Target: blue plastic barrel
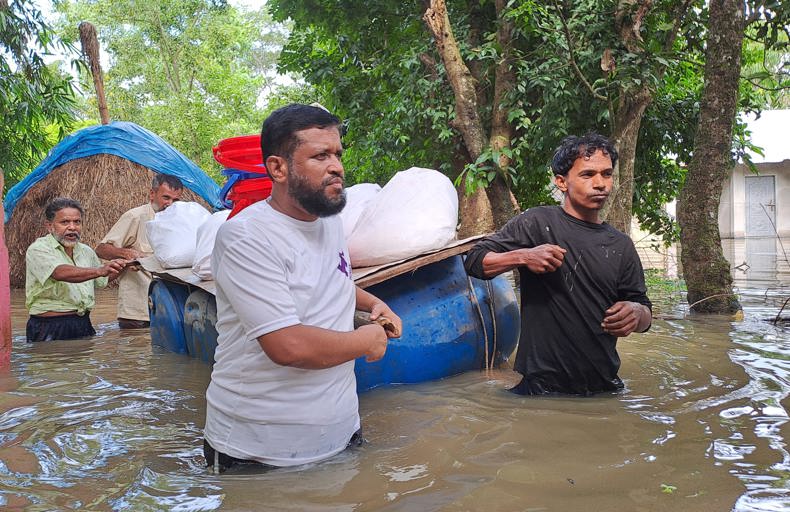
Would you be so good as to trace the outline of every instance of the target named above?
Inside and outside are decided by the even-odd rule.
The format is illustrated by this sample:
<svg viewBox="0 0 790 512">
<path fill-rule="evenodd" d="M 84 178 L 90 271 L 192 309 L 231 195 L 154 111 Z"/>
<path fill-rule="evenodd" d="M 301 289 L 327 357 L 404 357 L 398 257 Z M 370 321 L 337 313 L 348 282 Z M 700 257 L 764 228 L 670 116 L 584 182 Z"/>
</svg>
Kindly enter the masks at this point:
<svg viewBox="0 0 790 512">
<path fill-rule="evenodd" d="M 384 359 L 370 364 L 360 357 L 355 364 L 358 391 L 362 392 L 382 385 L 423 382 L 455 375 L 466 371 L 483 369 L 487 360 L 498 364 L 511 355 L 516 346 L 520 328 L 520 315 L 514 290 L 506 278 L 500 276 L 488 281 L 471 278 L 472 287 L 463 266 L 462 256 L 456 256 L 422 267 L 413 272 L 400 275 L 368 288 L 370 292 L 382 299 L 400 316 L 403 322 L 402 338 L 390 340 Z M 174 352 L 185 353 L 212 364 L 217 344 L 216 317 L 216 301 L 213 295 L 198 289 L 189 294 L 187 286 L 156 279 L 150 288 L 151 329 L 152 343 Z"/>
<path fill-rule="evenodd" d="M 151 341 L 153 346 L 159 346 L 169 351 L 183 354 L 187 353 L 187 348 L 184 330 L 184 308 L 189 292 L 187 286 L 169 281 L 154 278 L 149 288 L 149 298 L 148 302 L 149 308 Z"/>
<path fill-rule="evenodd" d="M 520 329 L 520 315 L 514 290 L 504 276 L 498 276 L 488 283 L 472 278 L 472 288 L 479 307 L 475 306 L 461 255 L 423 266 L 412 273 L 403 274 L 368 288 L 370 292 L 385 301 L 403 320 L 403 333 L 400 339 L 390 339 L 385 357 L 375 363 L 368 363 L 362 358 L 356 360 L 357 389 L 361 392 L 385 384 L 422 382 L 442 378 L 485 367 L 486 355 L 484 339 L 488 337 L 488 353 L 497 364 L 511 355 L 517 343 Z M 491 318 L 491 306 L 492 300 L 496 319 L 496 341 L 494 337 L 495 326 Z"/>
<path fill-rule="evenodd" d="M 215 296 L 201 289 L 197 289 L 187 297 L 184 308 L 184 329 L 187 351 L 190 356 L 210 364 L 214 364 L 214 355 L 217 345 L 218 334 L 215 327 L 217 319 L 216 304 Z"/>
</svg>

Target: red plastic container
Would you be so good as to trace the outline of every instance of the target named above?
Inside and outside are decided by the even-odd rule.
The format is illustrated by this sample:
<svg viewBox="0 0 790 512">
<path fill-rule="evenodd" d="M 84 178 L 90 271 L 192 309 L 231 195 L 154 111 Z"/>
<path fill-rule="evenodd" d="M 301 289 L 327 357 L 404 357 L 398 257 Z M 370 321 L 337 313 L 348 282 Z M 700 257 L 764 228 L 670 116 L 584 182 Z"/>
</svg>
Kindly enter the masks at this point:
<svg viewBox="0 0 790 512">
<path fill-rule="evenodd" d="M 262 161 L 262 153 L 260 145 L 260 135 L 249 135 L 223 139 L 213 148 L 214 159 L 227 169 L 235 169 L 241 171 L 255 173 L 265 173 L 266 169 Z M 250 177 L 237 180 L 227 193 L 226 199 L 234 204 L 229 219 L 248 206 L 266 198 L 271 194 L 272 184 L 270 177 Z"/>
<path fill-rule="evenodd" d="M 269 178 L 254 178 L 250 179 L 241 180 L 235 183 L 227 195 L 227 199 L 233 203 L 233 207 L 228 217 L 230 219 L 246 207 L 257 202 L 265 199 L 271 195 L 272 183 Z"/>
<path fill-rule="evenodd" d="M 265 172 L 265 167 L 262 160 L 262 154 L 260 142 L 260 135 L 248 135 L 244 136 L 234 137 L 221 140 L 217 145 L 213 147 L 213 154 L 216 161 L 226 168 L 231 168 L 249 172 Z"/>
</svg>

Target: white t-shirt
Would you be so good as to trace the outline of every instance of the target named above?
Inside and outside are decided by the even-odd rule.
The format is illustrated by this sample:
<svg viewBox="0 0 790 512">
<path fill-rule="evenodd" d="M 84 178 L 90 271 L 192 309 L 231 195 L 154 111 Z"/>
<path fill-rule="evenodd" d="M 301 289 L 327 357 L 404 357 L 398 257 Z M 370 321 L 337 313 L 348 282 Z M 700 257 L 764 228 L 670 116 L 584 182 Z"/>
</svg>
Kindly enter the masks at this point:
<svg viewBox="0 0 790 512">
<path fill-rule="evenodd" d="M 353 330 L 355 291 L 342 224 L 337 216 L 306 222 L 297 220 L 276 211 L 264 200 L 246 208 L 219 229 L 212 255 L 212 269 L 216 284 L 218 345 L 210 384 L 207 391 L 206 439 L 218 451 L 237 458 L 254 460 L 275 466 L 293 466 L 325 459 L 343 450 L 360 424 L 353 360 L 329 369 L 307 370 L 282 366 L 271 361 L 257 341 L 258 337 L 285 327 L 300 324 L 347 332 Z"/>
</svg>

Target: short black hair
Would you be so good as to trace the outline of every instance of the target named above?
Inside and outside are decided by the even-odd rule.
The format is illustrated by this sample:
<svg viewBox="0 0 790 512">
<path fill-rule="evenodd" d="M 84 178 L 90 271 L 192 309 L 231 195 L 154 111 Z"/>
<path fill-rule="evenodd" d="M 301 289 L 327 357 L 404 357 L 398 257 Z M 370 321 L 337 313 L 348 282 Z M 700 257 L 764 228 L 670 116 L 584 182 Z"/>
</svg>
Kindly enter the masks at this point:
<svg viewBox="0 0 790 512">
<path fill-rule="evenodd" d="M 322 108 L 303 104 L 291 104 L 280 108 L 271 113 L 263 123 L 261 133 L 261 145 L 263 161 L 265 163 L 268 157 L 274 155 L 290 159 L 300 142 L 296 132 L 312 128 L 318 128 L 337 127 L 339 132 L 341 123 L 339 118 Z"/>
<path fill-rule="evenodd" d="M 163 184 L 167 184 L 172 190 L 183 190 L 183 184 L 179 178 L 172 175 L 159 173 L 155 173 L 152 182 L 151 189 L 155 191 Z"/>
<path fill-rule="evenodd" d="M 45 217 L 47 221 L 53 221 L 57 212 L 63 209 L 70 208 L 76 209 L 80 212 L 80 216 L 84 215 L 84 210 L 80 203 L 76 200 L 65 197 L 59 197 L 50 201 L 45 208 Z"/>
<path fill-rule="evenodd" d="M 581 137 L 575 136 L 568 136 L 562 140 L 560 146 L 556 149 L 552 160 L 551 167 L 555 175 L 561 175 L 565 176 L 572 167 L 576 160 L 583 157 L 589 157 L 599 150 L 610 157 L 612 162 L 612 168 L 616 165 L 618 154 L 614 145 L 608 138 L 596 133 L 589 133 Z"/>
</svg>

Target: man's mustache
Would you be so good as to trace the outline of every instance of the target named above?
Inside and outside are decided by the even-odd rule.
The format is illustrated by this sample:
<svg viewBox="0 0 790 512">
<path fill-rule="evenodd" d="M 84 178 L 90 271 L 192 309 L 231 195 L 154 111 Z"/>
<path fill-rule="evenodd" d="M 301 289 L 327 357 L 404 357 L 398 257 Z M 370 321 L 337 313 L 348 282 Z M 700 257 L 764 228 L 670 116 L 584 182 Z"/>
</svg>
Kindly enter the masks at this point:
<svg viewBox="0 0 790 512">
<path fill-rule="evenodd" d="M 69 244 L 73 244 L 80 241 L 81 237 L 80 233 L 65 233 L 65 234 L 57 236 L 56 235 L 56 239 L 63 245 Z"/>
<path fill-rule="evenodd" d="M 326 178 L 322 181 L 322 186 L 328 186 L 334 184 L 338 182 L 343 186 L 345 186 L 345 181 L 343 177 L 335 175 L 336 176 L 330 176 Z"/>
</svg>

